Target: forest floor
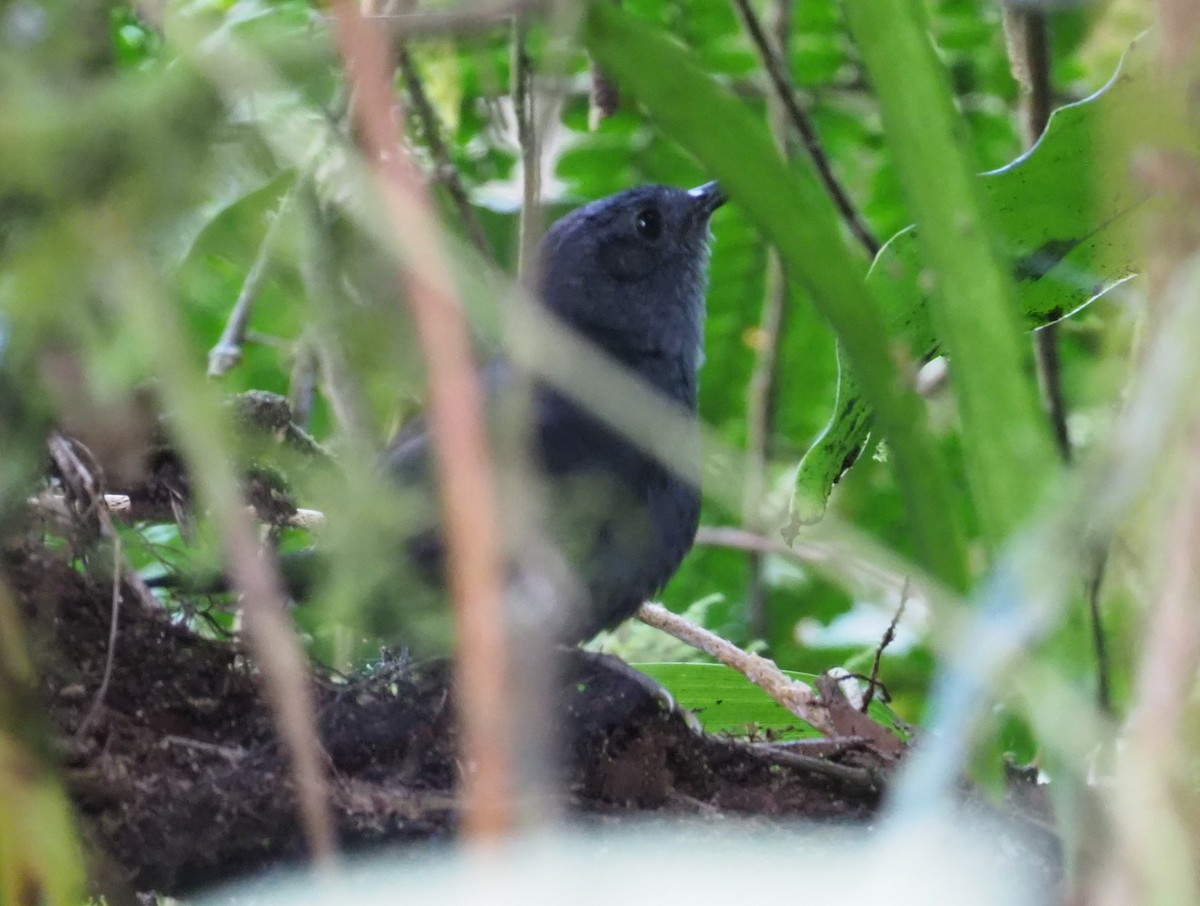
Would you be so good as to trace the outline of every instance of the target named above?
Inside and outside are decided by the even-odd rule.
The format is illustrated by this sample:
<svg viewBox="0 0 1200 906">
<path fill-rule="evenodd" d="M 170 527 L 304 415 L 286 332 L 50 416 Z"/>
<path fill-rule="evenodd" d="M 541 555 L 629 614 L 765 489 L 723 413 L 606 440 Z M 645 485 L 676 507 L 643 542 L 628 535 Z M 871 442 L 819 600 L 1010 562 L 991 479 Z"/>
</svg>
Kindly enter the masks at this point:
<svg viewBox="0 0 1200 906">
<path fill-rule="evenodd" d="M 52 730 L 60 744 L 66 784 L 101 860 L 131 889 L 178 893 L 303 857 L 305 850 L 291 777 L 253 664 L 238 639 L 205 639 L 125 588 L 111 665 L 107 654 L 113 601 L 112 578 L 92 577 L 76 569 L 58 552 L 27 546 L 5 554 L 4 571 L 30 627 Z M 768 823 L 798 819 L 861 823 L 876 813 L 892 763 L 854 740 L 827 742 L 806 749 L 705 734 L 634 671 L 610 657 L 572 650 L 561 659 L 561 693 L 554 712 L 566 750 L 563 803 L 576 820 L 611 822 L 648 814 L 715 821 L 733 815 Z M 456 732 L 448 662 L 407 663 L 398 658 L 361 676 L 337 676 L 315 668 L 320 733 L 326 753 L 339 841 L 348 850 L 453 836 L 458 814 Z M 107 665 L 110 679 L 101 695 Z"/>
</svg>

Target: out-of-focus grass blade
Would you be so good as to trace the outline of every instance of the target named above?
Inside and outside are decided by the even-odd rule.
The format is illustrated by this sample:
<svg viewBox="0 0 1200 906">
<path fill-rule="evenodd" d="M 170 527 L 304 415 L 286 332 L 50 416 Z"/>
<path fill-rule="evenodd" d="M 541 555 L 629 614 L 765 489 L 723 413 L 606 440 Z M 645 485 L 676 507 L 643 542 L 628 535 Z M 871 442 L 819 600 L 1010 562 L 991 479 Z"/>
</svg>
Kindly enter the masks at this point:
<svg viewBox="0 0 1200 906">
<path fill-rule="evenodd" d="M 0 587 L 0 904 L 44 903 L 50 906 L 77 906 L 84 901 L 84 873 L 71 810 L 66 797 L 50 768 L 50 745 L 38 743 L 46 751 L 36 754 L 31 746 L 42 734 L 39 705 L 32 687 L 33 671 L 27 660 L 13 602 L 4 589 Z"/>
</svg>

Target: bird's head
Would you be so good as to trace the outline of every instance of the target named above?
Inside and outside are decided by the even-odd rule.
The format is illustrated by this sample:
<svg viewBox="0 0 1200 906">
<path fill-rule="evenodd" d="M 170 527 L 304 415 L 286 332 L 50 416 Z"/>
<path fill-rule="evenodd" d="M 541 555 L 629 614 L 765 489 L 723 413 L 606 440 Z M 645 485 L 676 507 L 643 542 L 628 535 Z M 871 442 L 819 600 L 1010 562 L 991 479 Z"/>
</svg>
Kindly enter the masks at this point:
<svg viewBox="0 0 1200 906">
<path fill-rule="evenodd" d="M 541 249 L 540 295 L 545 305 L 570 325 L 617 357 L 628 360 L 644 355 L 698 357 L 702 340 L 710 216 L 726 200 L 716 182 L 688 190 L 658 185 L 642 186 L 590 203 L 561 218 L 548 231 Z"/>
</svg>

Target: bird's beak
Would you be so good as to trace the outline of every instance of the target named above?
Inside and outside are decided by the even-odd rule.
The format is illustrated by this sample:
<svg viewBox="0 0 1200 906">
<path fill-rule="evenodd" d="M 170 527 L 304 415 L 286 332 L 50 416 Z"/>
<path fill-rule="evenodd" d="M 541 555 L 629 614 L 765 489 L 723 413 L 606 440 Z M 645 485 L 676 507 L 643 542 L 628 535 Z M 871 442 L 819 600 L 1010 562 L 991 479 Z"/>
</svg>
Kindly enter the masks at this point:
<svg viewBox="0 0 1200 906">
<path fill-rule="evenodd" d="M 688 193 L 695 203 L 695 213 L 701 218 L 706 219 L 719 207 L 727 201 L 727 197 L 722 190 L 718 182 L 714 180 L 692 189 Z"/>
</svg>

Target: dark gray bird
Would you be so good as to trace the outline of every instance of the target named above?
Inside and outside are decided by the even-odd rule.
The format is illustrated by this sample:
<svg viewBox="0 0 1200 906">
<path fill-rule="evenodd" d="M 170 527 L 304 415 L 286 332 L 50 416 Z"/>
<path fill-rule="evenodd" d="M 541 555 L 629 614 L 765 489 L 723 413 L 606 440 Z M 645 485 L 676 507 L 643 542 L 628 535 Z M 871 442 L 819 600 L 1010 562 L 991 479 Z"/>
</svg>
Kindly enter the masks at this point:
<svg viewBox="0 0 1200 906">
<path fill-rule="evenodd" d="M 591 203 L 559 219 L 548 232 L 541 246 L 539 300 L 560 319 L 665 396 L 693 414 L 697 411 L 699 367 L 702 363 L 710 216 L 726 200 L 716 182 L 690 190 L 654 185 L 635 188 Z M 536 383 L 531 392 L 532 464 L 548 489 L 546 536 L 557 542 L 581 585 L 586 601 L 561 632 L 562 641 L 581 641 L 628 618 L 673 575 L 692 544 L 699 519 L 700 491 L 586 410 L 550 387 Z M 389 447 L 388 466 L 403 485 L 428 484 L 432 481 L 429 440 L 420 420 L 401 431 Z M 433 529 L 409 541 L 409 553 L 430 579 L 440 579 L 442 552 L 440 535 Z M 504 362 L 493 362 L 486 375 L 490 398 L 502 397 L 512 380 Z M 698 435 L 691 452 L 699 456 Z"/>
<path fill-rule="evenodd" d="M 586 205 L 561 218 L 547 232 L 540 251 L 538 297 L 559 319 L 690 414 L 697 411 L 698 371 L 702 361 L 710 216 L 726 200 L 716 182 L 690 190 L 654 185 L 635 188 Z M 545 491 L 543 536 L 556 544 L 584 596 L 554 634 L 562 642 L 579 642 L 628 618 L 672 576 L 693 543 L 700 512 L 700 491 L 558 391 L 535 381 L 530 398 L 530 462 Z M 405 425 L 389 446 L 384 463 L 412 506 L 404 515 L 425 512 L 423 528 L 412 534 L 412 519 L 405 519 L 405 563 L 398 568 L 439 589 L 444 583 L 442 538 L 438 529 L 430 440 L 420 417 Z M 395 636 L 419 649 L 444 647 L 446 622 L 434 609 L 419 605 L 415 588 L 392 588 L 381 594 L 367 590 L 364 619 L 373 635 Z M 283 573 L 293 597 L 305 599 L 319 579 L 329 572 L 316 550 L 283 557 Z M 490 412 L 499 410 L 515 382 L 513 372 L 503 360 L 496 360 L 484 372 Z M 215 585 L 168 581 L 153 583 L 213 591 Z M 699 457 L 698 432 L 688 455 Z M 397 613 L 398 598 L 406 603 L 403 614 Z"/>
</svg>

